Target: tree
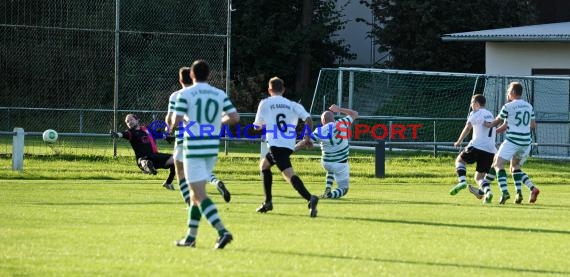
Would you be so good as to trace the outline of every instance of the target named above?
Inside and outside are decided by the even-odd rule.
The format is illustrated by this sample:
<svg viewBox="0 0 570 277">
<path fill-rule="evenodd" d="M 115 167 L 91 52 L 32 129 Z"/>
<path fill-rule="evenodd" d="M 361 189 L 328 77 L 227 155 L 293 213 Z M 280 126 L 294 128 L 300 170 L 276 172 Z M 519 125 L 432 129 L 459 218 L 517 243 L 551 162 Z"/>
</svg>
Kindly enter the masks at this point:
<svg viewBox="0 0 570 277">
<path fill-rule="evenodd" d="M 278 76 L 285 80 L 287 88 L 286 96 L 310 100 L 313 86 L 320 68 L 333 66 L 338 60 L 348 60 L 354 58 L 345 42 L 336 37 L 336 32 L 343 29 L 346 22 L 342 18 L 342 7 L 338 7 L 335 0 L 312 1 L 308 0 L 278 1 L 260 0 L 245 0 L 232 5 L 237 9 L 232 15 L 232 44 L 231 55 L 232 81 L 237 90 L 241 90 L 251 86 L 251 79 L 263 80 L 259 87 L 266 88 L 268 79 L 273 76 Z M 260 94 L 260 91 L 250 93 Z"/>
<path fill-rule="evenodd" d="M 536 22 L 536 10 L 532 1 L 526 0 L 478 0 L 466 1 L 444 0 L 362 0 L 359 2 L 371 8 L 376 18 L 375 22 L 368 22 L 363 19 L 358 19 L 372 26 L 374 30 L 369 34 L 378 43 L 380 52 L 389 51 L 391 59 L 379 66 L 402 69 L 471 72 L 484 73 L 484 44 L 479 42 L 444 42 L 440 39 L 443 34 L 491 29 L 532 24 Z"/>
</svg>

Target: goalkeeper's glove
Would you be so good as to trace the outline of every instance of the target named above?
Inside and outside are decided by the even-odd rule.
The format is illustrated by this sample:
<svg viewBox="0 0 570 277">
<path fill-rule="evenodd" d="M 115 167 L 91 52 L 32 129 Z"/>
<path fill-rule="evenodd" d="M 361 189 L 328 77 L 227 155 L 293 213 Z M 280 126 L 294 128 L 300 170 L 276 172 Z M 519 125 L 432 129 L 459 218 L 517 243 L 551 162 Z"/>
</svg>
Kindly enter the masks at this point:
<svg viewBox="0 0 570 277">
<path fill-rule="evenodd" d="M 121 137 L 120 134 L 121 133 L 115 132 L 111 130 L 110 132 L 110 136 L 113 138 L 117 138 Z"/>
</svg>

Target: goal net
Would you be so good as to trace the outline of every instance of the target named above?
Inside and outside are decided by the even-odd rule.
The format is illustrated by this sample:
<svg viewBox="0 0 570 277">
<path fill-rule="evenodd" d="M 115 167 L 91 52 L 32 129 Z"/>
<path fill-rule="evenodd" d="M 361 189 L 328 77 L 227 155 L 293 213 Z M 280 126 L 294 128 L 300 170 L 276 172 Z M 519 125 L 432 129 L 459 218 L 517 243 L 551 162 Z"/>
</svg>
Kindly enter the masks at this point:
<svg viewBox="0 0 570 277">
<path fill-rule="evenodd" d="M 460 134 L 470 110 L 469 105 L 473 94 L 484 94 L 487 99 L 486 108 L 496 116 L 505 102 L 506 89 L 511 81 L 520 81 L 524 88 L 523 98 L 533 104 L 539 126 L 534 135 L 535 146 L 533 150 L 535 154 L 559 156 L 570 156 L 569 117 L 569 89 L 570 77 L 531 77 L 497 76 L 474 74 L 353 68 L 321 69 L 311 105 L 311 115 L 319 114 L 333 104 L 357 110 L 361 118 L 358 123 L 369 125 L 381 124 L 387 126 L 388 134 L 383 134 L 380 128 L 376 136 L 368 134 L 351 141 L 355 144 L 370 144 L 385 135 L 384 140 L 393 145 L 403 144 L 417 148 L 445 145 L 451 146 Z M 410 124 L 421 124 L 421 128 L 417 129 L 407 128 L 403 136 L 390 128 L 390 126 L 406 126 Z M 498 136 L 498 142 L 502 141 L 502 136 Z"/>
<path fill-rule="evenodd" d="M 0 1 L 0 100 L 0 131 L 12 131 L 14 127 L 22 127 L 27 132 L 40 133 L 47 129 L 53 129 L 62 134 L 74 134 L 82 137 L 60 136 L 69 149 L 73 145 L 95 154 L 90 146 L 107 145 L 112 148 L 112 140 L 107 137 L 91 136 L 97 134 L 108 134 L 117 121 L 119 130 L 126 129 L 124 122 L 125 114 L 138 113 L 142 122 L 148 124 L 155 119 L 164 119 L 170 93 L 180 88 L 178 81 L 178 69 L 183 66 L 190 66 L 195 59 L 207 60 L 212 70 L 211 83 L 220 88 L 225 88 L 228 0 L 203 1 L 195 0 L 181 1 L 125 0 L 103 1 L 81 0 L 60 0 L 55 1 Z M 51 150 L 44 147 L 38 147 L 38 153 Z M 81 139 L 81 144 L 72 142 Z"/>
</svg>

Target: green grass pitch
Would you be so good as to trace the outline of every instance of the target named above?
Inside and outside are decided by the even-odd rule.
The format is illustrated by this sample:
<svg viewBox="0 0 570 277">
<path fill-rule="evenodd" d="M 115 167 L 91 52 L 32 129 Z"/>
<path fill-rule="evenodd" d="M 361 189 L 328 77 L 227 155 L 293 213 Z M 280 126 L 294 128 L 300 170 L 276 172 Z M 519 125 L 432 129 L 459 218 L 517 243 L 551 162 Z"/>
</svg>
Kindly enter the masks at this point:
<svg viewBox="0 0 570 277">
<path fill-rule="evenodd" d="M 386 178 L 374 178 L 374 160 L 371 153 L 351 152 L 351 187 L 347 196 L 339 200 L 320 200 L 318 218 L 309 218 L 306 204 L 274 168 L 274 210 L 265 215 L 254 212 L 263 199 L 263 191 L 258 170 L 258 146 L 248 154 L 241 150 L 220 156 L 216 169 L 217 176 L 224 180 L 232 195 L 231 203 L 225 203 L 212 185 L 208 187 L 210 195 L 220 211 L 220 216 L 236 239 L 223 250 L 213 251 L 216 233 L 204 218 L 201 222 L 196 249 L 178 248 L 172 243 L 186 233 L 186 211 L 179 192 L 163 190 L 161 185 L 168 172 L 161 170 L 157 176 L 144 175 L 137 170 L 132 157 L 107 158 L 88 156 L 26 156 L 24 173 L 12 172 L 9 157 L 0 157 L 0 276 L 216 276 L 545 276 L 570 275 L 570 210 L 569 163 L 530 159 L 524 169 L 542 191 L 535 205 L 528 204 L 528 189 L 523 186 L 524 204 L 515 206 L 511 201 L 501 206 L 497 204 L 499 192 L 496 183 L 491 186 L 496 196 L 492 205 L 483 205 L 465 190 L 452 197 L 447 192 L 455 184 L 453 154 L 434 158 L 426 154 L 407 154 L 387 153 Z M 316 150 L 293 155 L 294 168 L 313 194 L 320 194 L 324 187 L 324 173 L 320 166 Z M 474 168 L 469 165 L 467 177 L 471 178 Z M 513 192 L 512 178 L 508 188 Z"/>
</svg>

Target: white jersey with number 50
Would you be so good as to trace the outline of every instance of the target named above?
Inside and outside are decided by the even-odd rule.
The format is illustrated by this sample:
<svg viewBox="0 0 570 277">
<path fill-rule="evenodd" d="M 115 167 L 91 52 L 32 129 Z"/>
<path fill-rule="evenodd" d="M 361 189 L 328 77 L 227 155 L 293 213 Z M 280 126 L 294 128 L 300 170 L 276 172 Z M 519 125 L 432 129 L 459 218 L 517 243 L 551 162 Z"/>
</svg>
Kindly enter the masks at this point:
<svg viewBox="0 0 570 277">
<path fill-rule="evenodd" d="M 517 99 L 505 104 L 502 108 L 499 114 L 499 117 L 507 122 L 506 140 L 517 145 L 522 146 L 530 145 L 532 141 L 531 138 L 531 130 L 530 126 L 532 120 L 535 120 L 535 114 L 532 105 L 521 99 Z"/>
<path fill-rule="evenodd" d="M 269 146 L 284 147 L 293 150 L 296 143 L 296 127 L 299 119 L 306 120 L 310 115 L 300 103 L 293 102 L 281 96 L 271 96 L 261 101 L 259 104 L 254 123 L 252 124 L 259 126 L 265 126 L 265 137 Z"/>
</svg>

